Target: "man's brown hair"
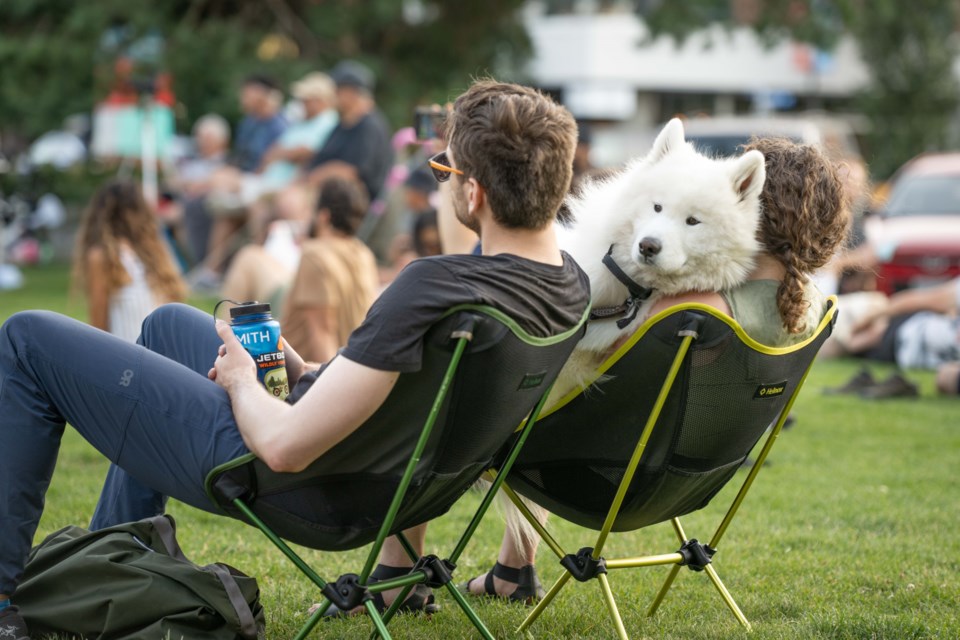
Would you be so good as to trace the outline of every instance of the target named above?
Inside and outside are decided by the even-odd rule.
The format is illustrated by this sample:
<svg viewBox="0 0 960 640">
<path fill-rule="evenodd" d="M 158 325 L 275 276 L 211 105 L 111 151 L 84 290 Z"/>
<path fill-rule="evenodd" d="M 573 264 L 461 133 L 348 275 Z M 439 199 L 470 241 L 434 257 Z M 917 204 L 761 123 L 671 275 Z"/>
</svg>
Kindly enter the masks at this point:
<svg viewBox="0 0 960 640">
<path fill-rule="evenodd" d="M 329 211 L 331 227 L 350 236 L 356 235 L 368 210 L 369 202 L 362 187 L 357 181 L 339 177 L 332 177 L 324 181 L 320 188 L 317 205 L 317 210 L 325 209 Z"/>
<path fill-rule="evenodd" d="M 446 123 L 446 134 L 457 168 L 464 172 L 462 179 L 474 178 L 484 189 L 496 221 L 503 226 L 513 228 L 541 229 L 553 221 L 569 188 L 578 129 L 570 112 L 533 88 L 486 79 L 477 81 L 457 99 Z"/>
</svg>

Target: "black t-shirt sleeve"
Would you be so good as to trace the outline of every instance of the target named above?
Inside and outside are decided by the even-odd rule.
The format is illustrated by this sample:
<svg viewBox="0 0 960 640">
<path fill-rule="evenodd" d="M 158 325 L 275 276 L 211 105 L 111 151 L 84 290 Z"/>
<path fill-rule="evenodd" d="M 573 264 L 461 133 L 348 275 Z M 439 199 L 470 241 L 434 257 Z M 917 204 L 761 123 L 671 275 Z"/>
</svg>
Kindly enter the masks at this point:
<svg viewBox="0 0 960 640">
<path fill-rule="evenodd" d="M 417 371 L 421 368 L 424 335 L 452 306 L 475 301 L 472 292 L 442 264 L 440 259 L 420 259 L 409 264 L 373 304 L 364 321 L 351 335 L 340 355 L 353 361 L 375 369 L 405 373 Z"/>
</svg>

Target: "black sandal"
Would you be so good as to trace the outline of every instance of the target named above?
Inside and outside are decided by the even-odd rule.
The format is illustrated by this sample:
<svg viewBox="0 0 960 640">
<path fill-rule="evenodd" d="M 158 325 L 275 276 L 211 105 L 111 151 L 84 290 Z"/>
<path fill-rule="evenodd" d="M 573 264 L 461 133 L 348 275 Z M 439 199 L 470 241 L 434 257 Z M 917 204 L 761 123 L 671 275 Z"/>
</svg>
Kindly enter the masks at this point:
<svg viewBox="0 0 960 640">
<path fill-rule="evenodd" d="M 499 598 L 528 605 L 534 604 L 543 598 L 545 593 L 539 579 L 534 565 L 530 564 L 518 569 L 506 566 L 496 562 L 484 579 L 484 592 L 482 596 Z M 494 581 L 495 577 L 505 581 L 517 584 L 517 588 L 507 596 L 502 595 L 495 591 Z M 470 584 L 480 576 L 476 576 L 462 585 L 460 590 L 471 595 L 478 595 L 472 593 L 469 588 Z"/>
<path fill-rule="evenodd" d="M 397 609 L 397 613 L 423 613 L 427 615 L 432 615 L 440 610 L 440 605 L 436 604 L 432 589 L 424 584 L 416 584 L 405 600 Z M 371 584 L 380 581 L 405 576 L 411 571 L 412 567 L 396 567 L 378 564 L 367 581 Z M 351 616 L 351 613 L 340 609 L 335 605 L 331 603 L 322 616 L 332 618 Z M 374 605 L 379 613 L 384 613 L 388 607 L 381 593 L 372 594 Z"/>
</svg>

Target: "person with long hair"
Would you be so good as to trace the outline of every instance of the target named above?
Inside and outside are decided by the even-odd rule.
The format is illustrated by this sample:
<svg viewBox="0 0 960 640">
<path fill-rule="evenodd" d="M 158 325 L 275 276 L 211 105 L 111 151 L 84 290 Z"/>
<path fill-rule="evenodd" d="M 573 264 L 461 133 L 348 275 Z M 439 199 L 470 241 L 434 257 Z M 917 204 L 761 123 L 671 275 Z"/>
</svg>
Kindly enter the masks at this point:
<svg viewBox="0 0 960 640">
<path fill-rule="evenodd" d="M 162 303 L 180 301 L 185 297 L 186 289 L 168 248 L 163 241 L 155 216 L 146 203 L 137 184 L 127 180 L 110 180 L 96 192 L 84 212 L 76 238 L 73 269 L 73 287 L 83 291 L 87 301 L 90 324 L 131 342 L 137 339 L 143 319 Z"/>
</svg>

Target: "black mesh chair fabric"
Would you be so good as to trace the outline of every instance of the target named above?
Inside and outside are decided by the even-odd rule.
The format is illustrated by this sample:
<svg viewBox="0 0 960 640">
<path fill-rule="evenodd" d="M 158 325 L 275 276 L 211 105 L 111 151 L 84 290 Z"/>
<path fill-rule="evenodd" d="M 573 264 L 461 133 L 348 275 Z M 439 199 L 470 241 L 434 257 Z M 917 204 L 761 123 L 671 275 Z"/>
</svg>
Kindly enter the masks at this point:
<svg viewBox="0 0 960 640">
<path fill-rule="evenodd" d="M 544 346 L 532 345 L 499 320 L 478 310 L 457 312 L 438 322 L 426 336 L 421 371 L 402 374 L 382 407 L 357 430 L 301 472 L 293 474 L 274 473 L 258 459 L 224 471 L 211 481 L 216 502 L 231 516 L 244 519 L 230 501 L 240 496 L 279 537 L 308 547 L 334 551 L 359 547 L 374 540 L 415 446 L 452 357 L 458 331 L 468 330 L 472 335 L 390 533 L 398 532 L 442 515 L 490 465 L 497 451 L 505 444 L 555 378 L 582 333 L 582 329 L 564 341 Z"/>
<path fill-rule="evenodd" d="M 755 348 L 740 338 L 731 325 L 707 310 L 679 310 L 651 325 L 637 343 L 606 371 L 607 378 L 537 422 L 506 481 L 515 491 L 570 521 L 599 531 L 681 342 L 680 330 L 694 320 L 699 336 L 692 344 L 664 406 L 614 524 L 613 531 L 629 531 L 680 516 L 704 507 L 734 474 L 768 427 L 778 418 L 829 333 L 829 327 L 804 346 L 787 354 Z"/>
</svg>

